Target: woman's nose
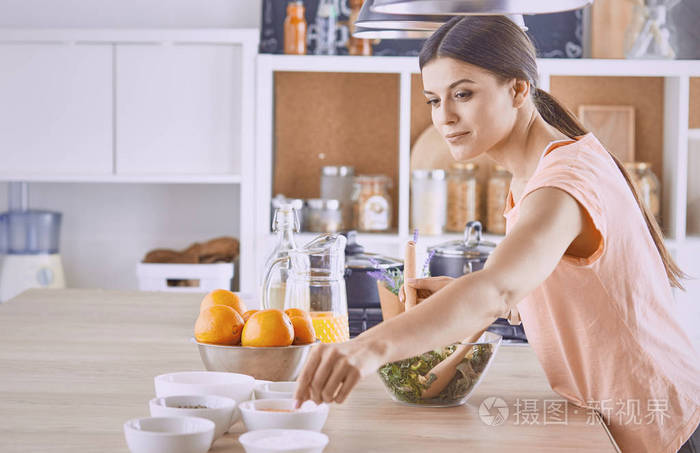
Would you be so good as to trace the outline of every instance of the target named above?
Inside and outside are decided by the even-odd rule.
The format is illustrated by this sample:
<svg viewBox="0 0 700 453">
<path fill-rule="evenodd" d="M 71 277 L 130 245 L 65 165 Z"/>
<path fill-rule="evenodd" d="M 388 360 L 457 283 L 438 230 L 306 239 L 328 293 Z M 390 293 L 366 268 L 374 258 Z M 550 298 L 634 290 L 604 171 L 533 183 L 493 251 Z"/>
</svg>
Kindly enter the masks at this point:
<svg viewBox="0 0 700 453">
<path fill-rule="evenodd" d="M 457 117 L 456 113 L 448 102 L 444 102 L 435 109 L 434 114 L 434 122 L 436 125 L 441 124 L 453 124 L 457 122 Z"/>
</svg>

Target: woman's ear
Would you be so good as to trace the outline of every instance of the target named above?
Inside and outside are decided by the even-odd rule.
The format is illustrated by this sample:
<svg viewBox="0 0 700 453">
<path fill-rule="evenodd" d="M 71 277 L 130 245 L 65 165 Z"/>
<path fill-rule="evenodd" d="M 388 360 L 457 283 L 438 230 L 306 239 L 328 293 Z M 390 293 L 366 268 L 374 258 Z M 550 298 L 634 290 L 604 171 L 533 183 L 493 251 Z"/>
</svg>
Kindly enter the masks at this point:
<svg viewBox="0 0 700 453">
<path fill-rule="evenodd" d="M 521 107 L 525 102 L 530 94 L 530 89 L 531 87 L 529 82 L 521 79 L 514 79 L 512 87 L 513 101 L 513 107 L 517 108 Z"/>
</svg>

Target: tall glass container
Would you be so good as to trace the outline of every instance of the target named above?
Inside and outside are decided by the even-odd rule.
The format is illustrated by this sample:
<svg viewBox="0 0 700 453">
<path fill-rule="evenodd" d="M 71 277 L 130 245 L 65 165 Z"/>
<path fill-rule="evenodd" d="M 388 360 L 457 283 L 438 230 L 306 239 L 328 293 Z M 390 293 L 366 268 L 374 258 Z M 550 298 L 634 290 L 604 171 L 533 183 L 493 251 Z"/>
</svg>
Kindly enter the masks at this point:
<svg viewBox="0 0 700 453">
<path fill-rule="evenodd" d="M 412 172 L 411 185 L 411 209 L 412 227 L 419 230 L 420 234 L 425 235 L 438 235 L 443 233 L 445 226 L 446 218 L 447 196 L 447 188 L 445 178 L 446 175 L 444 170 L 436 169 L 438 170 L 415 170 Z"/>
<path fill-rule="evenodd" d="M 633 183 L 639 196 L 649 209 L 656 219 L 659 225 L 661 221 L 660 188 L 660 184 L 658 179 L 652 170 L 650 162 L 633 162 L 624 164 L 631 177 Z"/>
<path fill-rule="evenodd" d="M 486 228 L 490 233 L 504 235 L 506 231 L 506 220 L 504 215 L 511 177 L 510 173 L 503 167 L 496 165 L 488 181 L 487 200 L 487 221 Z"/>
<path fill-rule="evenodd" d="M 359 175 L 355 180 L 353 196 L 354 217 L 357 230 L 367 232 L 384 232 L 390 230 L 392 223 L 392 200 L 389 193 L 392 183 L 389 177 L 382 175 Z"/>
<path fill-rule="evenodd" d="M 324 166 L 321 170 L 321 186 L 320 191 L 322 199 L 335 199 L 340 202 L 342 211 L 342 229 L 351 229 L 353 226 L 353 210 L 352 201 L 354 172 L 354 168 L 350 166 Z"/>
<path fill-rule="evenodd" d="M 447 217 L 446 230 L 452 232 L 463 232 L 468 221 L 481 221 L 481 189 L 478 182 L 476 174 L 478 167 L 475 163 L 467 163 L 459 162 L 451 165 L 448 175 L 447 189 L 448 193 L 447 198 Z"/>
<path fill-rule="evenodd" d="M 289 264 L 289 277 L 287 281 L 284 308 L 299 308 L 310 312 L 316 336 L 323 342 L 330 343 L 348 341 L 349 335 L 347 300 L 344 276 L 345 270 L 345 252 L 346 238 L 338 234 L 326 234 L 317 237 L 302 248 L 289 251 L 289 256 L 276 259 L 268 270 L 263 289 L 263 307 L 270 305 L 266 300 L 272 297 L 272 278 L 283 263 Z"/>
<path fill-rule="evenodd" d="M 277 235 L 277 242 L 273 251 L 266 262 L 265 269 L 268 271 L 277 260 L 288 257 L 290 252 L 296 249 L 294 237 L 294 233 L 299 231 L 299 224 L 295 210 L 291 204 L 286 204 L 276 209 L 273 221 L 273 230 Z M 287 260 L 280 263 L 270 275 L 269 290 L 262 298 L 263 303 L 268 305 L 261 308 L 265 309 L 274 308 L 284 310 L 287 284 L 290 273 L 290 262 Z"/>
</svg>

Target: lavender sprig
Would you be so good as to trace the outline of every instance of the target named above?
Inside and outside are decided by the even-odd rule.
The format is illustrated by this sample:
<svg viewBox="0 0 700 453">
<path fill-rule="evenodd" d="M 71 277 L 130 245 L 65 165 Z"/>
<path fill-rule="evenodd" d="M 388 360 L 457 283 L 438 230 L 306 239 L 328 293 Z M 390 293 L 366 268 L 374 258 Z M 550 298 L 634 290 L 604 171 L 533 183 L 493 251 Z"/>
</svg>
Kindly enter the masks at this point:
<svg viewBox="0 0 700 453">
<path fill-rule="evenodd" d="M 434 255 L 436 251 L 434 248 L 429 254 L 425 261 L 422 269 L 422 273 L 423 277 L 430 277 L 430 273 L 429 266 L 430 262 Z"/>
</svg>

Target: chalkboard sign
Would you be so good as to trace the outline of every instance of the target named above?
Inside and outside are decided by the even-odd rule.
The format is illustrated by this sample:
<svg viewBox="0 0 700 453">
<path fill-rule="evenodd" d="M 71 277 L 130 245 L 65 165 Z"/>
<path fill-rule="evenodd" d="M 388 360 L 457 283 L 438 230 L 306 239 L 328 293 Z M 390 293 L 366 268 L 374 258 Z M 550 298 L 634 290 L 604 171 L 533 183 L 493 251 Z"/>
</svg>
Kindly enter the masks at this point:
<svg viewBox="0 0 700 453">
<path fill-rule="evenodd" d="M 537 47 L 538 57 L 551 58 L 581 58 L 583 54 L 582 41 L 583 30 L 582 11 L 576 11 L 523 17 L 529 29 L 528 33 Z M 262 23 L 259 53 L 283 54 L 283 32 L 287 1 L 278 0 L 262 0 Z M 373 56 L 418 56 L 424 40 L 382 40 L 373 46 Z M 349 26 L 348 21 L 350 10 L 347 0 L 336 0 L 337 12 L 339 10 L 336 54 L 341 55 L 348 55 L 347 42 L 349 35 Z M 316 28 L 315 21 L 319 0 L 304 0 L 305 14 L 307 24 L 307 54 L 313 54 L 316 42 Z"/>
</svg>

